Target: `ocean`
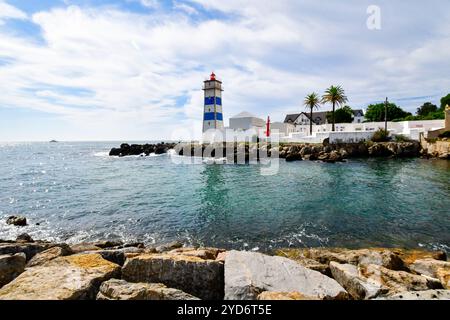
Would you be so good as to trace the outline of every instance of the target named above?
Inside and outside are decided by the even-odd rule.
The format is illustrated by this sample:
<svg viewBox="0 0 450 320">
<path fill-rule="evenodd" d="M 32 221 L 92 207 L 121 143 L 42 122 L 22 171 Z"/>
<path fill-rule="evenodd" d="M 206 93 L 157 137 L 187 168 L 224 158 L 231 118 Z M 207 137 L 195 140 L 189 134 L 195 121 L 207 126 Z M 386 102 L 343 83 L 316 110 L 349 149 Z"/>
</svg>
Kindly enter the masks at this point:
<svg viewBox="0 0 450 320">
<path fill-rule="evenodd" d="M 151 246 L 178 239 L 187 244 L 262 251 L 283 247 L 337 246 L 354 248 L 373 246 L 438 249 L 450 251 L 450 162 L 442 160 L 406 159 L 353 159 L 343 163 L 331 164 L 311 161 L 289 162 L 280 159 L 279 172 L 274 175 L 261 175 L 260 165 L 200 164 L 175 164 L 170 154 L 145 157 L 133 156 L 120 158 L 107 156 L 110 148 L 119 146 L 121 142 L 43 142 L 39 143 L 0 143 L 0 239 L 14 239 L 20 233 L 26 232 L 34 238 L 71 243 L 104 239 L 119 239 L 127 242 L 142 241 Z M 6 218 L 11 215 L 22 215 L 27 217 L 29 225 L 21 228 L 5 224 Z"/>
</svg>

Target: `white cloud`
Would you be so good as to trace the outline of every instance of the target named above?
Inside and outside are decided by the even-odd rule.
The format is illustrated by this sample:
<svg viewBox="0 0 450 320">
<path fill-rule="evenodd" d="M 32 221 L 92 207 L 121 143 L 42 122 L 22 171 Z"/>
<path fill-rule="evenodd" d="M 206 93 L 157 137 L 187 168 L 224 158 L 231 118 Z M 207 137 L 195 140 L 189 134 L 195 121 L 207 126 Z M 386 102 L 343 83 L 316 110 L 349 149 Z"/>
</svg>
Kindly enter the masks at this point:
<svg viewBox="0 0 450 320">
<path fill-rule="evenodd" d="M 192 6 L 185 4 L 187 3 L 182 3 L 175 1 L 173 5 L 173 8 L 176 10 L 180 10 L 185 12 L 190 15 L 193 15 L 198 14 L 198 11 Z"/>
<path fill-rule="evenodd" d="M 0 25 L 4 24 L 4 20 L 9 19 L 26 19 L 27 17 L 26 13 L 7 3 L 1 0 L 0 1 Z"/>
<path fill-rule="evenodd" d="M 160 5 L 159 4 L 158 0 L 139 0 L 140 3 L 144 6 L 150 8 L 156 8 Z"/>
<path fill-rule="evenodd" d="M 391 99 L 419 96 L 446 94 L 450 84 L 445 67 L 450 58 L 450 31 L 448 26 L 420 16 L 434 16 L 438 22 L 448 17 L 445 10 L 434 9 L 422 3 L 420 8 L 409 9 L 391 4 L 382 4 L 383 23 L 382 30 L 375 32 L 365 29 L 366 6 L 362 4 L 352 6 L 335 3 L 325 7 L 313 1 L 247 1 L 191 0 L 194 5 L 221 12 L 225 19 L 214 17 L 199 19 L 200 13 L 188 12 L 192 6 L 180 1 L 174 4 L 175 11 L 167 13 L 162 10 L 143 13 L 122 12 L 113 7 L 101 8 L 72 6 L 39 12 L 32 16 L 32 20 L 42 31 L 43 42 L 33 41 L 0 29 L 1 107 L 32 109 L 55 114 L 80 132 L 66 133 L 74 139 L 94 139 L 165 138 L 182 125 L 188 128 L 200 128 L 202 113 L 202 82 L 212 69 L 224 80 L 224 113 L 226 118 L 245 110 L 264 117 L 270 114 L 272 120 L 283 120 L 285 112 L 302 110 L 302 96 L 312 91 L 321 92 L 331 84 L 343 84 L 353 107 L 365 107 L 368 102 L 384 99 L 387 94 Z M 409 19 L 401 15 L 406 10 L 414 10 Z M 414 110 L 417 105 L 402 105 Z M 398 16 L 390 17 L 388 12 L 396 12 Z M 9 62 L 2 65 L 2 59 Z"/>
</svg>

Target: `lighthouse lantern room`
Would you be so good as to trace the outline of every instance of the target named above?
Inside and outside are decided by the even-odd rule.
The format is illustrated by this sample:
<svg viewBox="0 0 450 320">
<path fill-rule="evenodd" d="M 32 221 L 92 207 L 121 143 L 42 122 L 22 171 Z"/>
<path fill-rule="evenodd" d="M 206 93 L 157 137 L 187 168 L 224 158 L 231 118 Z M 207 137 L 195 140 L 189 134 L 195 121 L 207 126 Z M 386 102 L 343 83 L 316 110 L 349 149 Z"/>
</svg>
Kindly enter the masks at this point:
<svg viewBox="0 0 450 320">
<path fill-rule="evenodd" d="M 223 130 L 224 126 L 223 124 L 222 101 L 222 82 L 218 80 L 214 72 L 210 74 L 210 79 L 204 81 L 203 92 L 204 90 L 204 103 L 203 126 L 203 132 L 213 129 Z"/>
</svg>

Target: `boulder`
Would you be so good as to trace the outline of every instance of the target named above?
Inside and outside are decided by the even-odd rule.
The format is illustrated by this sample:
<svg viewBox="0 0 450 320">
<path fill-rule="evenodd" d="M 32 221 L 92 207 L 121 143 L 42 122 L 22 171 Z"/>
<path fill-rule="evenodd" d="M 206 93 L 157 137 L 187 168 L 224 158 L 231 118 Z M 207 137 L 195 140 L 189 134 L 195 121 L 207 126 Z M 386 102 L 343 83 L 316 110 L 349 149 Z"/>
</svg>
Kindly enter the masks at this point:
<svg viewBox="0 0 450 320">
<path fill-rule="evenodd" d="M 409 266 L 410 270 L 420 274 L 439 279 L 445 289 L 450 289 L 450 262 L 446 261 L 442 261 L 433 259 L 423 259 L 421 260 L 417 260 Z"/>
<path fill-rule="evenodd" d="M 378 298 L 375 300 L 450 300 L 450 290 L 442 290 L 438 289 L 436 290 L 414 291 L 398 293 L 387 297 Z"/>
<path fill-rule="evenodd" d="M 184 244 L 179 241 L 174 241 L 169 243 L 161 245 L 160 245 L 155 248 L 157 252 L 161 253 L 164 252 L 173 250 L 178 248 L 182 248 Z"/>
<path fill-rule="evenodd" d="M 119 241 L 114 241 L 107 240 L 103 241 L 98 241 L 91 244 L 93 245 L 100 248 L 104 249 L 109 248 L 122 246 L 123 244 L 123 242 Z"/>
<path fill-rule="evenodd" d="M 11 225 L 20 226 L 26 226 L 27 224 L 27 220 L 25 217 L 19 216 L 11 216 L 7 218 L 6 223 Z"/>
<path fill-rule="evenodd" d="M 223 298 L 224 278 L 223 263 L 214 260 L 204 259 L 194 256 L 187 256 L 180 254 L 162 253 L 164 254 L 145 254 L 127 259 L 122 269 L 122 278 L 127 281 L 134 282 L 163 283 L 168 286 L 182 290 L 202 299 L 209 300 L 219 300 Z"/>
<path fill-rule="evenodd" d="M 71 250 L 75 253 L 89 252 L 94 251 L 101 250 L 101 248 L 97 246 L 92 243 L 80 243 L 78 244 L 72 245 L 70 246 Z"/>
<path fill-rule="evenodd" d="M 319 272 L 330 277 L 332 277 L 330 269 L 328 264 L 324 264 L 312 259 L 307 258 L 303 255 L 301 251 L 297 249 L 279 249 L 275 251 L 275 255 L 285 257 L 293 260 L 305 267 Z"/>
<path fill-rule="evenodd" d="M 311 147 L 307 146 L 303 147 L 300 151 L 300 154 L 303 158 L 305 155 L 309 155 L 313 152 L 312 151 Z"/>
<path fill-rule="evenodd" d="M 254 252 L 236 251 L 227 251 L 225 263 L 225 299 L 232 300 L 252 300 L 256 299 L 258 295 L 264 291 L 291 292 L 298 292 L 304 295 L 324 299 L 348 299 L 348 293 L 334 280 L 316 271 L 308 269 L 294 261 L 283 257 L 275 256 L 269 256 L 259 253 Z"/>
<path fill-rule="evenodd" d="M 169 251 L 170 254 L 181 254 L 185 256 L 191 256 L 198 257 L 202 259 L 205 259 L 216 260 L 217 257 L 219 253 L 225 251 L 220 249 L 214 248 L 180 248 Z"/>
<path fill-rule="evenodd" d="M 0 243 L 0 255 L 9 254 L 14 254 L 18 253 L 23 252 L 26 256 L 27 261 L 31 259 L 35 255 L 40 252 L 45 250 L 56 245 L 52 244 L 39 242 L 40 243 L 35 242 L 31 243 Z"/>
<path fill-rule="evenodd" d="M 379 143 L 374 143 L 373 145 L 368 148 L 368 154 L 371 156 L 377 157 L 386 156 L 392 155 L 391 151 L 387 149 L 385 144 Z"/>
<path fill-rule="evenodd" d="M 215 260 L 220 262 L 225 263 L 225 261 L 227 253 L 226 251 L 222 251 L 224 252 L 219 252 Z"/>
<path fill-rule="evenodd" d="M 447 256 L 445 251 L 430 251 L 415 249 L 404 249 L 396 248 L 390 250 L 393 252 L 401 258 L 404 262 L 406 266 L 408 266 L 413 263 L 417 260 L 422 259 L 427 259 L 427 258 L 445 261 L 447 260 Z"/>
<path fill-rule="evenodd" d="M 340 153 L 338 151 L 334 150 L 330 152 L 329 158 L 328 160 L 335 162 L 342 161 L 342 157 Z"/>
<path fill-rule="evenodd" d="M 100 290 L 97 296 L 97 300 L 199 300 L 199 299 L 178 289 L 168 288 L 163 284 L 159 283 L 130 283 L 123 280 L 111 279 L 104 282 L 100 285 Z"/>
<path fill-rule="evenodd" d="M 302 158 L 300 154 L 298 153 L 288 153 L 285 158 L 285 159 L 287 162 L 298 161 L 302 160 Z"/>
<path fill-rule="evenodd" d="M 63 256 L 69 255 L 73 253 L 69 246 L 65 244 L 62 244 L 48 249 L 36 254 L 27 264 L 27 267 L 32 267 L 40 265 L 57 258 Z"/>
<path fill-rule="evenodd" d="M 345 288 L 348 293 L 355 299 L 360 300 L 367 299 L 371 299 L 376 297 L 383 293 L 387 293 L 388 289 L 381 284 L 373 283 L 368 282 L 366 278 L 359 276 L 359 271 L 357 266 L 350 264 L 340 264 L 335 261 L 330 262 L 330 267 L 333 278 L 341 285 Z"/>
<path fill-rule="evenodd" d="M 316 297 L 308 296 L 306 296 L 298 292 L 280 292 L 264 291 L 257 296 L 257 300 L 320 300 Z"/>
<path fill-rule="evenodd" d="M 121 266 L 125 263 L 126 257 L 125 253 L 127 252 L 131 252 L 134 250 L 129 250 L 128 248 L 126 249 L 120 249 L 102 250 L 88 251 L 78 254 L 98 254 L 102 256 L 102 258 L 108 261 L 112 262 Z M 132 252 L 140 254 L 138 252 Z"/>
<path fill-rule="evenodd" d="M 0 300 L 62 300 L 85 299 L 95 299 L 99 287 L 101 283 L 111 278 L 120 276 L 120 268 L 119 266 L 104 259 L 98 254 L 87 254 L 83 255 L 74 255 L 56 258 L 42 265 L 26 269 L 26 270 L 11 282 L 0 289 Z"/>
<path fill-rule="evenodd" d="M 18 236 L 17 235 L 16 242 L 28 243 L 33 242 L 34 242 L 34 241 L 30 235 L 26 233 L 23 233 Z"/>
<path fill-rule="evenodd" d="M 442 289 L 442 286 L 439 280 L 425 276 L 416 275 L 403 271 L 399 271 L 391 270 L 379 265 L 372 265 L 366 265 L 360 266 L 359 270 L 362 277 L 366 278 L 368 282 L 388 289 L 388 294 L 393 294 L 406 291 L 418 291 L 432 289 Z"/>
<path fill-rule="evenodd" d="M 0 288 L 11 281 L 24 271 L 26 262 L 26 257 L 24 253 L 19 253 L 12 255 L 0 255 Z"/>
<path fill-rule="evenodd" d="M 395 253 L 390 250 L 381 248 L 365 249 L 352 250 L 340 248 L 313 248 L 309 249 L 300 249 L 301 254 L 305 257 L 318 261 L 323 264 L 328 264 L 332 261 L 344 264 L 352 264 L 356 265 L 361 264 L 373 264 L 380 265 L 393 270 L 405 270 L 404 264 L 401 258 Z"/>
<path fill-rule="evenodd" d="M 121 155 L 121 151 L 123 151 L 119 148 L 112 148 L 109 153 L 109 156 L 119 156 Z"/>
<path fill-rule="evenodd" d="M 126 243 L 121 247 L 126 248 L 132 247 L 143 249 L 145 248 L 145 244 L 141 242 L 133 242 L 131 243 Z"/>
</svg>

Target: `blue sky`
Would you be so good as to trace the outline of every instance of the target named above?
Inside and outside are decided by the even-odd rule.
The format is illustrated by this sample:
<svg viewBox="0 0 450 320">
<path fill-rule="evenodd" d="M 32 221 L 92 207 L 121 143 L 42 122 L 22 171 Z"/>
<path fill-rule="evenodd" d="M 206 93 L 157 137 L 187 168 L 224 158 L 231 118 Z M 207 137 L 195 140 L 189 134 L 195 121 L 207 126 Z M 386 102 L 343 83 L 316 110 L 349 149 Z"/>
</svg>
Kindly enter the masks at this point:
<svg viewBox="0 0 450 320">
<path fill-rule="evenodd" d="M 238 1 L 234 0 L 0 0 L 0 141 L 31 140 L 137 140 L 188 137 L 198 138 L 201 129 L 202 109 L 202 82 L 213 69 L 225 86 L 223 101 L 225 119 L 244 110 L 280 122 L 286 113 L 302 111 L 303 96 L 314 91 L 321 93 L 332 83 L 344 86 L 352 108 L 363 108 L 386 97 L 412 112 L 427 100 L 438 104 L 439 99 L 450 92 L 448 69 L 450 57 L 450 3 L 444 0 L 382 1 L 350 0 L 346 1 L 284 0 Z M 380 29 L 372 30 L 367 27 L 369 5 L 377 5 L 380 10 Z"/>
</svg>

